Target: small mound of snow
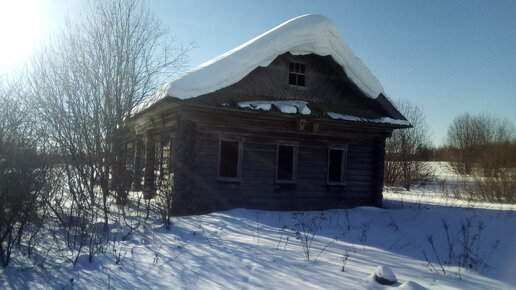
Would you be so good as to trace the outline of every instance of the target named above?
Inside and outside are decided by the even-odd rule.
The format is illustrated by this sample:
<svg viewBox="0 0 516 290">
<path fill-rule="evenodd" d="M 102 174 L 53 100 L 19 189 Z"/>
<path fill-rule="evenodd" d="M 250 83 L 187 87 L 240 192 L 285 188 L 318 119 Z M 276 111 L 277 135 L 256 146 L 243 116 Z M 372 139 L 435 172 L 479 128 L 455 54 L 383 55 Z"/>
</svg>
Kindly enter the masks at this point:
<svg viewBox="0 0 516 290">
<path fill-rule="evenodd" d="M 392 285 L 397 282 L 397 278 L 393 272 L 389 267 L 380 265 L 375 269 L 374 273 L 374 277 L 375 281 L 383 285 Z"/>
<path fill-rule="evenodd" d="M 424 287 L 415 282 L 411 281 L 409 281 L 404 283 L 399 286 L 399 289 L 412 290 L 421 290 L 428 289 Z"/>
</svg>

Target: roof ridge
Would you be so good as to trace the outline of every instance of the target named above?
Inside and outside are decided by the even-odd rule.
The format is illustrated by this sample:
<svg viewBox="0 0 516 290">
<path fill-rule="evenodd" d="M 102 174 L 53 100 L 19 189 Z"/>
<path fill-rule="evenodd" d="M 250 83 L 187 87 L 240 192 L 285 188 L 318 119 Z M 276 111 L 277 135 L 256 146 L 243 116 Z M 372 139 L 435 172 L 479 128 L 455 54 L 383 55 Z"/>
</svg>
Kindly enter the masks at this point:
<svg viewBox="0 0 516 290">
<path fill-rule="evenodd" d="M 336 25 L 328 18 L 322 15 L 314 14 L 306 14 L 289 20 L 242 44 L 188 71 L 163 85 L 156 93 L 134 109 L 133 114 L 144 110 L 160 100 L 168 96 L 183 99 L 191 98 L 210 93 L 238 82 L 252 71 L 258 67 L 266 67 L 279 55 L 288 52 L 294 55 L 300 55 L 315 54 L 323 56 L 331 56 L 343 69 L 351 81 L 368 97 L 374 99 L 381 94 L 385 94 L 383 88 L 377 79 L 345 43 Z"/>
</svg>

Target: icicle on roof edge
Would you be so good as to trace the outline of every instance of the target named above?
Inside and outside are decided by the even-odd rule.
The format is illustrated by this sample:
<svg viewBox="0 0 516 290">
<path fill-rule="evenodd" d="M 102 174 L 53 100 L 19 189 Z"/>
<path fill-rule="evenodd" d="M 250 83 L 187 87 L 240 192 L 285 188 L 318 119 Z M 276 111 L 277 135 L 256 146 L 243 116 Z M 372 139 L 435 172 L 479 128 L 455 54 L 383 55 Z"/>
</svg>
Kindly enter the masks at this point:
<svg viewBox="0 0 516 290">
<path fill-rule="evenodd" d="M 330 55 L 344 70 L 348 76 L 367 97 L 375 99 L 380 94 L 384 94 L 383 87 L 361 60 L 356 56 L 343 40 L 337 27 L 329 18 L 321 15 L 311 14 L 297 17 L 285 22 L 278 26 L 233 49 L 194 68 L 165 84 L 152 96 L 133 109 L 133 114 L 142 111 L 163 98 L 169 96 L 181 99 L 187 99 L 210 93 L 233 84 L 239 81 L 259 66 L 266 67 L 278 56 L 287 52 L 296 55 L 316 54 L 323 56 Z"/>
</svg>

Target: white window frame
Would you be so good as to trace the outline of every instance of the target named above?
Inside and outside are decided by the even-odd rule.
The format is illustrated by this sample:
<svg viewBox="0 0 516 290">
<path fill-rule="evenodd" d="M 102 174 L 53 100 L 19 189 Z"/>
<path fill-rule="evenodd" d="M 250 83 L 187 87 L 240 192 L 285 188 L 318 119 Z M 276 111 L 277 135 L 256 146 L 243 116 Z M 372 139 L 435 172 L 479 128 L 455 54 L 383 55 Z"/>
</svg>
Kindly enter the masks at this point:
<svg viewBox="0 0 516 290">
<path fill-rule="evenodd" d="M 328 147 L 328 151 L 327 156 L 328 156 L 327 169 L 327 184 L 330 185 L 346 185 L 347 177 L 347 160 L 348 146 L 349 145 L 346 144 L 342 145 L 332 145 Z M 330 155 L 331 150 L 339 150 L 343 151 L 343 154 L 341 162 L 341 172 L 340 181 L 330 181 L 330 163 L 331 153 Z"/>
<path fill-rule="evenodd" d="M 218 149 L 217 175 L 217 181 L 239 182 L 241 181 L 242 164 L 243 154 L 243 139 L 241 138 L 231 137 L 219 136 Z M 236 177 L 232 177 L 222 176 L 220 174 L 221 158 L 222 142 L 238 142 L 237 172 L 237 176 Z"/>
<path fill-rule="evenodd" d="M 277 183 L 288 184 L 293 184 L 297 182 L 297 175 L 298 153 L 298 149 L 299 145 L 298 142 L 278 141 L 277 144 L 276 148 L 275 177 L 275 182 Z M 279 147 L 281 146 L 288 146 L 293 147 L 293 166 L 292 179 L 278 179 L 279 167 Z"/>
</svg>

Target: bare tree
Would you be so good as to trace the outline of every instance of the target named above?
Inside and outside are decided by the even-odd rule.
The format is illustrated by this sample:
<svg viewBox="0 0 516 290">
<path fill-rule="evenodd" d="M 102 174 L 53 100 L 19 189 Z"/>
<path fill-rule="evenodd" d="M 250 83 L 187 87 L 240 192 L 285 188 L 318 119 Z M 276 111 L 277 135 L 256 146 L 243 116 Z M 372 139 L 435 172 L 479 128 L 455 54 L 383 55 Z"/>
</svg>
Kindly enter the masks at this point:
<svg viewBox="0 0 516 290">
<path fill-rule="evenodd" d="M 394 131 L 391 138 L 387 139 L 386 144 L 385 181 L 386 185 L 400 185 L 409 190 L 413 184 L 425 182 L 432 175 L 432 171 L 427 163 L 422 162 L 421 156 L 432 147 L 430 139 L 429 128 L 421 108 L 415 105 L 405 101 L 401 101 L 396 104 L 401 113 L 407 118 L 412 125 L 412 128 Z"/>
<path fill-rule="evenodd" d="M 28 255 L 34 245 L 33 241 L 40 228 L 45 217 L 44 213 L 45 201 L 48 196 L 47 180 L 49 171 L 45 140 L 35 119 L 31 108 L 26 101 L 22 83 L 18 82 L 6 82 L 0 79 L 0 111 L 2 115 L 0 119 L 0 262 L 5 268 L 9 264 L 14 246 L 21 243 L 28 236 Z"/>
<path fill-rule="evenodd" d="M 452 147 L 455 152 L 453 156 L 455 160 L 451 164 L 453 169 L 460 174 L 471 174 L 474 164 L 480 153 L 482 145 L 487 143 L 489 138 L 488 136 L 489 132 L 487 120 L 483 118 L 474 117 L 467 113 L 466 113 L 455 118 L 448 129 L 448 144 Z"/>
<path fill-rule="evenodd" d="M 60 33 L 45 47 L 39 51 L 33 61 L 29 79 L 32 99 L 38 104 L 41 122 L 45 124 L 62 160 L 62 168 L 65 173 L 67 192 L 63 197 L 55 199 L 53 210 L 62 225 L 69 227 L 68 236 L 74 241 L 88 233 L 89 245 L 98 245 L 102 238 L 90 231 L 99 228 L 91 226 L 102 219 L 105 233 L 109 228 L 110 205 L 113 195 L 119 204 L 124 205 L 127 199 L 127 188 L 123 186 L 126 154 L 124 140 L 127 133 L 126 120 L 130 117 L 132 108 L 157 89 L 160 83 L 183 67 L 187 59 L 188 48 L 175 45 L 155 15 L 150 12 L 147 2 L 135 0 L 123 0 L 103 1 L 99 0 L 87 3 L 82 15 L 74 16 Z M 68 243 L 79 255 L 83 244 Z M 96 250 L 90 247 L 90 254 L 95 254 Z M 63 203 L 61 198 L 68 202 Z"/>
<path fill-rule="evenodd" d="M 167 230 L 171 230 L 172 223 L 171 218 L 173 214 L 173 209 L 174 193 L 175 193 L 173 181 L 174 180 L 173 173 L 171 170 L 171 149 L 174 148 L 174 139 L 169 136 L 159 136 L 157 140 L 156 139 L 158 145 L 155 151 L 155 159 L 157 162 L 155 170 L 155 174 L 156 204 L 164 225 Z"/>
<path fill-rule="evenodd" d="M 483 167 L 487 170 L 488 163 L 502 163 L 509 160 L 504 157 L 500 160 L 496 160 L 497 156 L 491 156 L 492 159 L 487 159 L 483 156 L 496 144 L 499 146 L 505 145 L 510 147 L 510 143 L 514 137 L 514 126 L 508 120 L 504 120 L 487 114 L 473 115 L 466 113 L 455 118 L 448 128 L 448 145 L 454 149 L 452 166 L 457 173 L 462 174 L 471 174 L 474 167 L 479 166 Z M 484 158 L 483 165 L 478 163 Z"/>
<path fill-rule="evenodd" d="M 162 218 L 162 222 L 167 230 L 170 230 L 172 226 L 171 218 L 173 214 L 174 189 L 173 183 L 173 178 L 167 175 L 157 178 L 157 201 L 158 209 Z"/>
<path fill-rule="evenodd" d="M 472 177 L 474 182 L 472 192 L 475 198 L 488 201 L 512 203 L 516 201 L 516 164 L 514 155 L 515 133 L 514 125 L 507 120 L 486 114 L 472 115 L 465 113 L 455 118 L 448 128 L 448 144 L 451 148 L 450 164 L 456 173 Z"/>
</svg>

